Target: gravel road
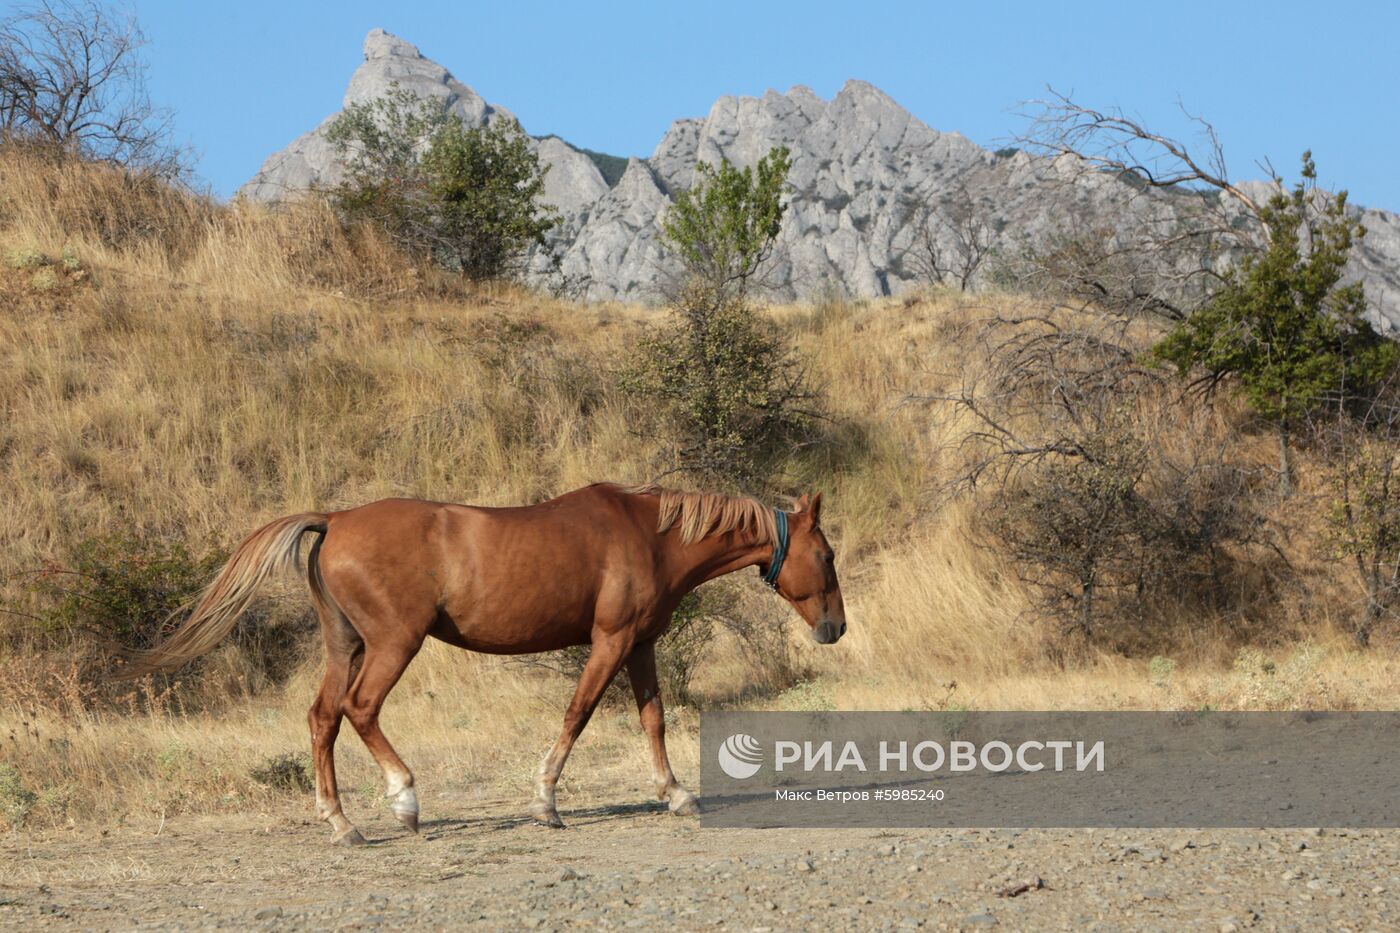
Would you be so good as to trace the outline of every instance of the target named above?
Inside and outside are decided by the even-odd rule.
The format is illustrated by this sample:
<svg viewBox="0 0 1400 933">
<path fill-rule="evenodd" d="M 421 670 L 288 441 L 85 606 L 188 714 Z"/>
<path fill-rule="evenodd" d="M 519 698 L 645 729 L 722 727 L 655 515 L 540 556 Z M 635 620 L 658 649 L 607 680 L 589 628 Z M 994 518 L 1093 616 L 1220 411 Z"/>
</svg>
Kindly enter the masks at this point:
<svg viewBox="0 0 1400 933">
<path fill-rule="evenodd" d="M 426 819 L 421 836 L 408 836 L 384 809 L 360 823 L 372 845 L 351 849 L 329 847 L 325 828 L 291 802 L 283 812 L 174 819 L 160 825 L 0 839 L 0 927 L 31 929 L 179 928 L 330 929 L 419 927 L 500 929 L 659 928 L 761 931 L 794 929 L 1083 930 L 1400 930 L 1400 831 L 1292 830 L 1124 831 L 702 830 L 694 819 L 673 818 L 657 805 L 609 803 L 640 798 L 640 790 L 615 789 L 560 804 L 569 829 L 554 831 L 522 821 L 520 799 L 443 794 L 425 800 L 425 814 L 459 814 L 460 818 Z"/>
</svg>

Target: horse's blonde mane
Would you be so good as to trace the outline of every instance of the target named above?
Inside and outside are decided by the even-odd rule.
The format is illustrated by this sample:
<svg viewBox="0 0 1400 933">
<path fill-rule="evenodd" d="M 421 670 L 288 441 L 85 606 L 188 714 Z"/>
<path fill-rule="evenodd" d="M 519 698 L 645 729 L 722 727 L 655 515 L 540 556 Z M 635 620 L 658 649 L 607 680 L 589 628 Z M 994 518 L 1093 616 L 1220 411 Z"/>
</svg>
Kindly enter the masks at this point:
<svg viewBox="0 0 1400 933">
<path fill-rule="evenodd" d="M 654 485 L 622 487 L 623 492 L 639 495 L 653 495 L 659 497 L 658 533 L 663 534 L 678 526 L 683 543 L 692 543 L 708 536 L 739 530 L 753 532 L 761 543 L 774 542 L 778 535 L 773 510 L 754 498 L 729 496 L 720 493 L 683 491 Z"/>
</svg>

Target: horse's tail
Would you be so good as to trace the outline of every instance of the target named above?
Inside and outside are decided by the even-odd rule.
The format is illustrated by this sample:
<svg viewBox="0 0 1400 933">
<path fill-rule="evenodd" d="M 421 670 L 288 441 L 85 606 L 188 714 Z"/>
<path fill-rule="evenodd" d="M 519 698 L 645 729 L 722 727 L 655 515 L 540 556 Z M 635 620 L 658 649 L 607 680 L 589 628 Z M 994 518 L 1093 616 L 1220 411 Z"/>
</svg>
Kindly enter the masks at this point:
<svg viewBox="0 0 1400 933">
<path fill-rule="evenodd" d="M 119 675 L 123 680 L 175 669 L 210 651 L 231 631 L 240 615 L 247 609 L 260 588 L 274 573 L 297 568 L 301 536 L 308 531 L 324 534 L 327 528 L 327 514 L 303 513 L 278 519 L 253 532 L 239 545 L 215 578 L 205 589 L 187 619 L 151 650 L 135 654 Z M 320 575 L 314 571 L 310 576 L 314 582 Z"/>
</svg>

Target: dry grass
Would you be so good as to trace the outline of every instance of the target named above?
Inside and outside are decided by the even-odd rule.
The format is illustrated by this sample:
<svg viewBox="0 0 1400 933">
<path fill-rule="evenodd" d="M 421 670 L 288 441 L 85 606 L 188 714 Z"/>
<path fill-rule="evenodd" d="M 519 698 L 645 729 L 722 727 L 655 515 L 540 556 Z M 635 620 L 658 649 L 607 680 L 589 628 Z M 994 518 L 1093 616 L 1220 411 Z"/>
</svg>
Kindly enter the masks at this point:
<svg viewBox="0 0 1400 933">
<path fill-rule="evenodd" d="M 40 614 L 22 574 L 64 555 L 72 540 L 133 524 L 182 536 L 193 550 L 233 544 L 258 524 L 289 512 L 341 508 L 392 494 L 491 504 L 533 502 L 597 479 L 646 483 L 665 466 L 659 451 L 631 431 L 635 413 L 610 376 L 620 355 L 656 312 L 617 306 L 575 306 L 510 288 L 475 290 L 404 263 L 369 233 L 345 233 L 322 207 L 223 207 L 86 166 L 54 166 L 11 152 L 0 157 L 0 427 L 0 606 Z M 976 502 L 948 502 L 935 492 L 958 463 L 958 418 L 946 410 L 903 403 L 909 393 L 952 388 L 968 364 L 967 323 L 1018 298 L 937 294 L 923 301 L 775 308 L 826 388 L 835 439 L 823 453 L 791 463 L 791 489 L 823 489 L 853 630 L 836 649 L 794 645 L 812 680 L 781 694 L 754 692 L 755 662 L 727 640 L 717 644 L 694 686 L 708 701 L 785 708 L 936 708 L 1393 707 L 1400 698 L 1389 649 L 1357 654 L 1335 630 L 1347 612 L 1345 574 L 1317 557 L 1308 516 L 1281 516 L 1286 551 L 1305 583 L 1274 607 L 1279 620 L 1265 648 L 1241 650 L 1231 618 L 1189 618 L 1171 663 L 1092 652 L 1064 670 L 1045 659 L 1043 631 L 1028 619 L 1029 595 L 972 533 Z M 66 659 L 35 657 L 11 615 L 0 716 L 0 760 L 34 796 L 23 800 L 26 826 L 113 818 L 154 820 L 188 810 L 249 807 L 268 794 L 249 774 L 268 757 L 306 747 L 304 715 L 319 674 L 314 656 L 281 688 L 243 691 L 210 713 L 95 711 L 61 681 Z M 386 705 L 385 729 L 424 781 L 494 781 L 526 792 L 529 772 L 553 736 L 572 685 L 554 675 L 430 645 Z M 629 709 L 605 708 L 594 720 L 563 785 L 646 768 L 644 743 Z M 380 779 L 356 739 L 347 733 L 340 744 L 345 787 L 375 801 Z M 696 710 L 671 710 L 674 759 L 682 776 L 695 777 Z M 743 613 L 781 611 L 755 580 L 741 580 Z M 238 657 L 225 657 L 219 684 L 239 684 Z M 304 598 L 293 581 L 282 592 L 289 602 Z"/>
</svg>

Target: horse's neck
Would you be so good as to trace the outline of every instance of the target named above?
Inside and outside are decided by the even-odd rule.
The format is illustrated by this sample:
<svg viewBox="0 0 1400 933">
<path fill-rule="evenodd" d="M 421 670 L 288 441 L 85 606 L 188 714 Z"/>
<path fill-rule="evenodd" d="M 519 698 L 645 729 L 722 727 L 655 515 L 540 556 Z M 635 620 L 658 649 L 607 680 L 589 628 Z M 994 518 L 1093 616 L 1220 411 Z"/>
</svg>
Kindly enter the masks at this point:
<svg viewBox="0 0 1400 933">
<path fill-rule="evenodd" d="M 773 548 L 770 543 L 756 543 L 751 533 L 737 531 L 707 537 L 690 544 L 680 544 L 677 536 L 665 536 L 670 546 L 678 549 L 671 563 L 681 578 L 673 582 L 687 591 L 716 578 L 764 562 L 771 557 Z"/>
</svg>

